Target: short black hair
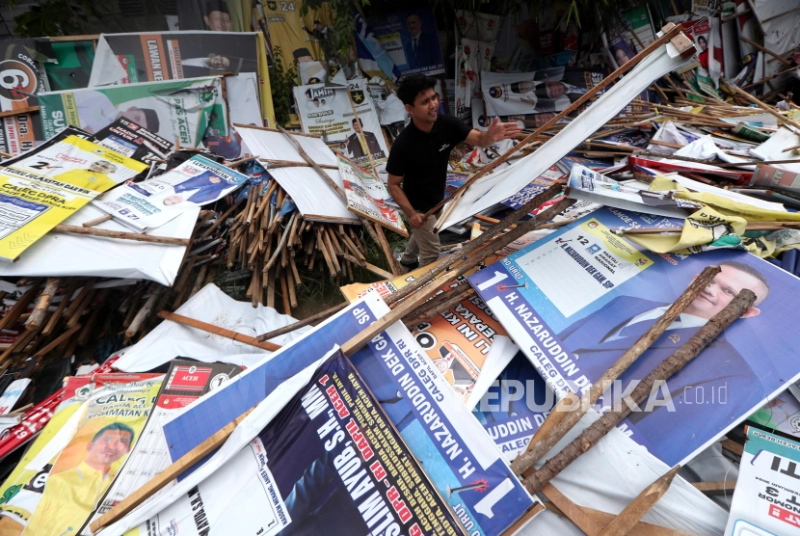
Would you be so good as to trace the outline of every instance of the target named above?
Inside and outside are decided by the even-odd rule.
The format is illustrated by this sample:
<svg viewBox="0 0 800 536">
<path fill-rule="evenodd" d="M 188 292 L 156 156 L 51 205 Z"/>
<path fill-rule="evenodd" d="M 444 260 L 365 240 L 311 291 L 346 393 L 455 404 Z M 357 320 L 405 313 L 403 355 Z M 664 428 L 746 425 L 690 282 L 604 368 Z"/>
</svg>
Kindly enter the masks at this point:
<svg viewBox="0 0 800 536">
<path fill-rule="evenodd" d="M 758 280 L 766 288 L 768 296 L 770 290 L 770 286 L 763 274 L 751 266 L 742 262 L 725 260 L 719 263 L 720 266 L 728 266 L 745 273 Z M 760 302 L 767 296 L 765 295 L 758 300 Z"/>
<path fill-rule="evenodd" d="M 701 35 L 699 36 L 698 37 L 698 42 L 701 39 L 705 42 L 707 43 L 707 38 L 706 40 L 705 36 Z"/>
<path fill-rule="evenodd" d="M 94 436 L 91 441 L 92 442 L 96 441 L 99 438 L 107 431 L 119 431 L 126 432 L 130 434 L 130 444 L 132 444 L 135 436 L 134 430 L 129 426 L 125 424 L 119 422 L 115 422 L 105 426 L 98 431 Z"/>
<path fill-rule="evenodd" d="M 422 91 L 435 88 L 436 82 L 434 79 L 422 74 L 416 74 L 404 77 L 397 92 L 398 97 L 404 104 L 413 106 L 416 98 Z"/>
<path fill-rule="evenodd" d="M 363 128 L 363 121 L 359 118 L 355 118 L 352 120 L 352 124 L 355 125 L 357 121 Z"/>
<path fill-rule="evenodd" d="M 144 113 L 146 120 L 147 124 L 145 127 L 147 130 L 153 133 L 157 133 L 159 129 L 160 125 L 159 119 L 157 114 L 155 110 L 146 108 L 139 108 Z"/>
<path fill-rule="evenodd" d="M 207 0 L 205 4 L 205 12 L 207 16 L 214 11 L 218 11 L 224 13 L 229 14 L 229 12 L 226 0 Z"/>
</svg>

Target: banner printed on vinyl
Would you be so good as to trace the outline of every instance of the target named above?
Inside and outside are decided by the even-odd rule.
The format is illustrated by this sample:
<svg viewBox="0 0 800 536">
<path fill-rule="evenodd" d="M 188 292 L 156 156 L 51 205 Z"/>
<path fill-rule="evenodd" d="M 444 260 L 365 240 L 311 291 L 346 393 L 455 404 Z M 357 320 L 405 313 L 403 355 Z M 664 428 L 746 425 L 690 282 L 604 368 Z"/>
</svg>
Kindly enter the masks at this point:
<svg viewBox="0 0 800 536">
<path fill-rule="evenodd" d="M 149 82 L 119 86 L 100 87 L 42 94 L 39 98 L 41 118 L 44 134 L 48 138 L 67 125 L 73 125 L 94 134 L 123 116 L 167 140 L 179 139 L 182 146 L 195 147 L 201 144 L 203 138 L 210 135 L 225 137 L 228 133 L 228 117 L 221 89 L 221 77 L 175 81 Z"/>
<path fill-rule="evenodd" d="M 416 9 L 399 11 L 380 16 L 375 14 L 371 17 L 370 22 L 383 47 L 397 66 L 403 76 L 420 73 L 428 75 L 443 74 L 445 70 L 442 58 L 435 18 L 429 7 Z"/>
<path fill-rule="evenodd" d="M 37 95 L 42 92 L 49 91 L 48 81 L 44 71 L 44 64 L 54 56 L 49 40 L 45 39 L 13 39 L 3 41 L 0 63 L 0 111 L 5 112 L 29 108 L 38 104 Z M 38 113 L 34 112 L 0 118 L 0 150 L 9 154 L 16 155 L 34 148 L 46 138 L 42 136 L 41 130 L 38 126 Z"/>
<path fill-rule="evenodd" d="M 70 136 L 61 141 L 20 159 L 0 172 L 0 205 L 3 209 L 0 219 L 0 258 L 11 261 L 17 258 L 31 245 L 60 223 L 103 192 L 126 180 L 131 179 L 148 166 L 76 136 Z"/>
<path fill-rule="evenodd" d="M 195 155 L 181 165 L 158 177 L 137 183 L 129 182 L 96 200 L 94 205 L 113 216 L 119 221 L 140 230 L 156 228 L 172 220 L 192 206 L 202 206 L 218 200 L 239 187 L 247 181 L 249 177 L 200 155 Z"/>
<path fill-rule="evenodd" d="M 800 461 L 800 443 L 748 426 L 746 430 L 747 437 L 732 502 L 727 526 L 725 532 L 726 536 L 789 534 L 797 532 L 800 527 L 800 509 L 797 505 L 800 488 L 797 466 Z"/>
<path fill-rule="evenodd" d="M 314 363 L 332 349 L 335 344 L 342 344 L 388 312 L 388 307 L 374 296 L 367 296 L 361 301 L 347 308 L 300 338 L 287 345 L 264 361 L 241 374 L 217 391 L 201 400 L 164 426 L 164 430 L 170 449 L 171 460 L 175 461 L 227 424 L 268 396 L 281 384 Z"/>
<path fill-rule="evenodd" d="M 601 209 L 471 276 L 469 280 L 511 336 L 560 398 L 568 389 L 582 393 L 608 369 L 655 320 L 708 264 L 723 265 L 712 285 L 685 310 L 679 322 L 674 324 L 621 376 L 622 387 L 639 380 L 690 339 L 706 321 L 723 308 L 742 288 L 754 289 L 758 297 L 756 304 L 652 396 L 620 426 L 624 432 L 670 466 L 687 459 L 759 408 L 770 398 L 800 377 L 800 359 L 787 359 L 783 349 L 800 343 L 784 311 L 791 310 L 790 296 L 800 290 L 800 281 L 769 263 L 743 252 L 716 249 L 697 256 L 653 255 L 610 231 L 622 226 L 678 225 L 677 220 L 644 218 L 618 209 Z M 757 335 L 766 329 L 776 335 L 767 343 Z M 612 397 L 601 404 L 608 407 L 616 400 Z"/>
<path fill-rule="evenodd" d="M 555 114 L 564 110 L 604 78 L 604 74 L 598 71 L 565 67 L 556 67 L 529 73 L 505 73 L 483 72 L 481 76 L 482 89 L 486 106 L 486 115 L 493 116 L 540 114 L 544 113 Z"/>
<path fill-rule="evenodd" d="M 55 461 L 47 479 L 47 483 L 37 508 L 27 525 L 26 533 L 47 536 L 58 536 L 77 530 L 85 523 L 114 479 L 140 434 L 148 418 L 164 375 L 142 375 L 150 377 L 132 383 L 109 385 L 92 394 L 74 436 Z"/>
<path fill-rule="evenodd" d="M 150 81 L 171 80 L 216 76 L 226 73 L 235 73 L 225 79 L 231 123 L 254 124 L 261 125 L 260 121 L 254 119 L 260 117 L 262 112 L 259 97 L 259 33 L 204 32 L 163 32 L 157 33 L 119 34 L 103 35 L 98 44 L 97 55 L 92 73 L 91 86 L 100 86 Z M 234 133 L 224 135 L 210 133 L 203 140 L 203 145 L 230 159 L 238 158 L 242 153 L 241 143 Z M 272 99 L 268 94 L 263 97 Z"/>
<path fill-rule="evenodd" d="M 499 535 L 535 504 L 474 418 L 447 386 L 447 382 L 430 361 L 404 325 L 397 323 L 370 341 L 368 347 L 355 354 L 352 360 L 368 387 L 416 457 L 424 461 L 425 470 L 466 529 L 468 534 Z"/>
<path fill-rule="evenodd" d="M 207 534 L 249 534 L 290 536 L 319 534 L 342 535 L 364 534 L 455 535 L 461 532 L 457 523 L 413 457 L 348 359 L 338 350 L 314 373 L 309 384 L 293 397 L 248 446 L 186 495 L 137 528 L 133 535 L 168 536 L 178 527 L 189 536 Z"/>
<path fill-rule="evenodd" d="M 117 477 L 81 534 L 91 536 L 89 525 L 133 493 L 168 467 L 171 463 L 163 430 L 163 424 L 171 419 L 175 414 L 209 392 L 216 390 L 243 370 L 238 366 L 221 363 L 208 364 L 182 360 L 173 360 L 161 386 L 151 414 L 135 445 Z M 156 494 L 163 493 L 172 486 L 169 484 Z"/>
<path fill-rule="evenodd" d="M 70 136 L 76 136 L 79 138 L 87 140 L 91 142 L 97 143 L 97 139 L 91 134 L 76 127 L 71 126 L 67 126 L 56 134 L 43 143 L 38 146 L 38 151 L 43 151 L 56 144 L 63 141 Z M 23 153 L 15 157 L 3 161 L 2 165 L 6 167 L 14 165 L 16 163 L 21 161 L 30 155 Z M 32 145 L 29 150 L 33 149 Z M 18 116 L 22 117 L 26 116 Z"/>
<path fill-rule="evenodd" d="M 553 393 L 525 355 L 521 352 L 516 355 L 478 403 L 473 412 L 476 419 L 481 423 L 509 463 L 526 450 L 530 440 L 545 420 L 556 400 Z M 516 395 L 523 392 L 527 395 L 521 398 Z"/>
<path fill-rule="evenodd" d="M 58 91 L 72 89 L 84 88 L 89 86 L 89 81 L 95 56 L 95 42 L 91 40 L 82 40 L 78 41 L 69 41 L 51 42 L 52 47 L 57 63 L 48 62 L 43 65 L 48 79 L 50 91 Z"/>
<path fill-rule="evenodd" d="M 361 168 L 351 161 L 337 153 L 339 170 L 347 200 L 348 209 L 388 228 L 404 236 L 409 236 L 398 209 L 388 204 L 391 199 L 384 183 L 377 177 Z"/>
<path fill-rule="evenodd" d="M 341 87 L 327 87 L 323 84 L 295 87 L 293 90 L 298 112 L 304 132 L 320 135 L 326 134 L 328 142 L 344 142 L 346 155 L 351 160 L 362 166 L 370 166 L 369 152 L 376 164 L 385 162 L 389 153 L 380 125 L 375 107 L 367 89 L 367 79 L 357 79 L 347 81 L 359 119 L 355 119 L 347 88 Z M 357 132 L 363 129 L 365 140 Z"/>
<path fill-rule="evenodd" d="M 375 76 L 383 76 L 395 84 L 400 79 L 401 73 L 397 66 L 384 48 L 380 40 L 373 30 L 364 20 L 360 13 L 353 9 L 353 14 L 356 26 L 355 32 L 357 37 L 356 41 L 358 58 L 363 70 L 368 73 L 368 78 L 372 79 Z"/>
<path fill-rule="evenodd" d="M 95 135 L 98 145 L 108 148 L 135 160 L 149 164 L 153 159 L 166 159 L 167 155 L 171 153 L 174 143 L 166 140 L 124 117 L 120 117 L 119 119 Z"/>
</svg>

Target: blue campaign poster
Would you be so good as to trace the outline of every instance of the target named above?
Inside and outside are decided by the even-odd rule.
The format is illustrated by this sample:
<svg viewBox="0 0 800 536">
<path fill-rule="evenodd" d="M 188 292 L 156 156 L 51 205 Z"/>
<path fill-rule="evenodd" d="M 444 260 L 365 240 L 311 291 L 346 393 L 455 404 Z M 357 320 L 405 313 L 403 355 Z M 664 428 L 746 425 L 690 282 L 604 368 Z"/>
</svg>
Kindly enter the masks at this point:
<svg viewBox="0 0 800 536">
<path fill-rule="evenodd" d="M 439 41 L 436 23 L 433 13 L 429 7 L 423 7 L 415 9 L 392 12 L 386 15 L 373 15 L 370 19 L 370 24 L 381 43 L 400 71 L 403 76 L 420 73 L 430 75 L 445 73 Z"/>
<path fill-rule="evenodd" d="M 311 365 L 327 353 L 337 344 L 342 344 L 360 332 L 388 311 L 388 307 L 375 296 L 370 296 L 352 305 L 301 338 L 296 340 L 271 356 L 259 366 L 248 370 L 165 425 L 164 430 L 173 462 L 229 423 L 263 400 L 281 383 Z"/>
<path fill-rule="evenodd" d="M 475 536 L 493 536 L 502 534 L 536 503 L 513 474 L 499 451 L 407 329 L 398 322 L 372 340 L 367 347 L 352 356 L 353 363 L 414 455 L 423 462 L 424 469 L 466 529 L 468 534 Z"/>
<path fill-rule="evenodd" d="M 672 222 L 664 218 L 606 208 L 598 211 L 474 274 L 469 280 L 543 378 L 560 397 L 569 389 L 583 393 L 643 334 L 706 266 L 719 264 L 723 270 L 666 331 L 622 376 L 618 391 L 623 393 L 689 340 L 715 314 L 724 308 L 741 289 L 748 288 L 758 294 L 756 304 L 672 378 L 662 385 L 621 425 L 625 432 L 668 465 L 683 463 L 800 377 L 800 332 L 796 329 L 794 296 L 800 291 L 800 279 L 744 251 L 721 249 L 697 255 L 654 254 L 611 232 L 620 227 L 660 227 Z"/>
</svg>

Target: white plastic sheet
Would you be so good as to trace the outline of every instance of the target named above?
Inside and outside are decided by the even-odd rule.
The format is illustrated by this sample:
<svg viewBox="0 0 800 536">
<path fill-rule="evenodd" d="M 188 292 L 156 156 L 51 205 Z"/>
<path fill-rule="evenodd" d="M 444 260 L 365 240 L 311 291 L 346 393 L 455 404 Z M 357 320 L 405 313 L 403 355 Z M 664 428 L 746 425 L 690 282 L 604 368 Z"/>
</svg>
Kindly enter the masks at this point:
<svg viewBox="0 0 800 536">
<path fill-rule="evenodd" d="M 174 282 L 183 259 L 186 247 L 80 235 L 50 232 L 26 250 L 17 262 L 0 264 L 0 276 L 57 277 L 64 276 L 145 279 L 170 287 Z M 186 239 L 190 238 L 199 214 L 199 207 L 194 207 L 179 217 L 154 230 L 151 235 Z M 85 222 L 104 216 L 104 212 L 92 206 L 86 206 L 62 223 L 77 226 Z M 98 225 L 94 228 L 118 231 L 130 232 L 129 228 L 112 220 Z"/>
<path fill-rule="evenodd" d="M 142 372 L 151 370 L 179 357 L 185 357 L 207 362 L 220 361 L 246 367 L 250 367 L 272 353 L 243 343 L 168 321 L 164 321 L 128 350 L 115 364 L 115 368 L 127 372 Z M 259 305 L 254 309 L 250 303 L 233 300 L 213 284 L 208 284 L 178 309 L 175 313 L 254 337 L 296 322 L 295 318 L 277 313 L 274 309 Z M 305 327 L 270 340 L 276 344 L 283 345 L 314 328 Z"/>
<path fill-rule="evenodd" d="M 500 202 L 516 193 L 529 183 L 531 177 L 538 177 L 573 149 L 575 145 L 606 123 L 656 79 L 671 71 L 680 67 L 684 62 L 679 56 L 668 53 L 668 47 L 663 47 L 643 59 L 641 63 L 600 97 L 590 108 L 573 120 L 558 134 L 532 154 L 516 162 L 505 170 L 482 177 L 465 192 L 460 201 L 440 228 L 445 229 L 457 224 L 467 218 Z"/>
<path fill-rule="evenodd" d="M 286 167 L 271 169 L 266 165 L 270 173 L 291 197 L 304 217 L 317 221 L 324 221 L 329 218 L 333 221 L 344 219 L 358 221 L 354 214 L 348 211 L 346 204 L 337 192 L 312 167 Z M 301 163 L 305 162 L 291 141 L 282 133 L 252 128 L 237 127 L 237 130 L 253 154 L 265 159 L 282 160 Z M 321 165 L 339 166 L 336 156 L 321 139 L 296 134 L 294 138 L 313 161 Z M 337 169 L 325 169 L 325 171 L 343 192 L 343 184 Z"/>
</svg>

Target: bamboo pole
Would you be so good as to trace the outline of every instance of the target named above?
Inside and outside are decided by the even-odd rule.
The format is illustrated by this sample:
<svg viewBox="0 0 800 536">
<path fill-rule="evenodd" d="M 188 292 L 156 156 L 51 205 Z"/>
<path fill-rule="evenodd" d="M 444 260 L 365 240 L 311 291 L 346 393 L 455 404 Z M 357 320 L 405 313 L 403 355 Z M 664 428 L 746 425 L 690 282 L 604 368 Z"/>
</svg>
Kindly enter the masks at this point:
<svg viewBox="0 0 800 536">
<path fill-rule="evenodd" d="M 726 328 L 743 314 L 756 301 L 756 294 L 745 288 L 719 313 L 707 322 L 688 342 L 660 364 L 638 384 L 629 397 L 636 404 L 641 403 L 649 396 L 656 381 L 665 381 L 679 371 L 694 358 Z M 556 455 L 548 460 L 540 469 L 524 480 L 523 484 L 531 494 L 538 492 L 543 486 L 556 476 L 572 462 L 592 447 L 623 419 L 631 413 L 631 407 L 627 404 L 622 404 L 620 410 L 613 410 L 605 414 L 582 432 L 579 436 Z"/>
<path fill-rule="evenodd" d="M 451 197 L 455 200 L 455 195 L 469 188 L 472 184 L 507 160 L 524 146 L 542 134 L 550 127 L 554 125 L 589 101 L 593 97 L 635 66 L 652 53 L 681 33 L 681 26 L 672 25 L 665 26 L 663 35 L 627 62 L 621 66 L 565 109 L 527 136 L 518 144 L 496 159 L 467 180 Z M 444 199 L 425 214 L 426 218 L 440 210 L 444 204 Z"/>
<path fill-rule="evenodd" d="M 65 233 L 85 235 L 108 238 L 120 239 L 170 245 L 188 246 L 192 242 L 188 239 L 146 235 L 142 233 L 138 233 L 100 229 L 89 227 L 66 225 L 61 224 L 54 227 L 53 231 L 59 233 Z"/>
<path fill-rule="evenodd" d="M 37 303 L 25 324 L 26 329 L 32 330 L 39 329 L 42 325 L 46 317 L 49 306 L 59 287 L 60 282 L 60 278 L 49 278 L 42 292 L 39 296 Z"/>
<path fill-rule="evenodd" d="M 282 346 L 264 341 L 259 341 L 254 337 L 248 336 L 235 331 L 231 330 L 171 312 L 165 311 L 158 312 L 158 317 L 167 320 L 226 338 L 265 350 L 272 351 L 278 351 Z"/>
<path fill-rule="evenodd" d="M 730 88 L 738 95 L 749 101 L 768 113 L 774 116 L 779 120 L 779 124 L 782 121 L 796 129 L 797 129 L 796 134 L 800 133 L 800 123 L 786 117 L 776 111 L 770 106 L 735 85 L 724 79 L 726 87 Z"/>
<path fill-rule="evenodd" d="M 587 393 L 581 398 L 576 394 L 571 392 L 558 402 L 530 442 L 525 452 L 519 455 L 511 464 L 512 470 L 517 474 L 521 474 L 532 466 L 565 436 L 597 401 L 604 392 L 650 347 L 713 280 L 720 271 L 720 266 L 708 266 L 701 273 L 652 326 L 648 331 L 644 334 L 593 384 Z"/>
</svg>

